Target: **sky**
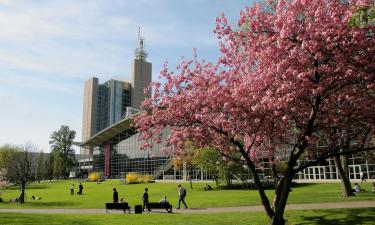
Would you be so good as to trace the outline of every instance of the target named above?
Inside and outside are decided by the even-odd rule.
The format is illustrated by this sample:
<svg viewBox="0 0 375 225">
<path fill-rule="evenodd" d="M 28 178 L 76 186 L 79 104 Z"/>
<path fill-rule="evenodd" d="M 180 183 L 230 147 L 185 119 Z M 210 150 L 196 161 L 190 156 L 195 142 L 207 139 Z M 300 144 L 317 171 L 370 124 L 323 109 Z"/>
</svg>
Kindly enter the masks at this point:
<svg viewBox="0 0 375 225">
<path fill-rule="evenodd" d="M 81 141 L 84 82 L 94 76 L 99 78 L 100 83 L 112 78 L 130 79 L 131 66 L 137 42 L 138 27 L 141 26 L 141 34 L 145 39 L 146 50 L 149 54 L 148 61 L 152 63 L 152 73 L 153 81 L 158 81 L 158 74 L 167 60 L 170 69 L 175 69 L 182 57 L 189 58 L 193 57 L 193 49 L 197 48 L 198 58 L 215 61 L 219 55 L 217 39 L 213 32 L 216 17 L 223 13 L 227 16 L 231 24 L 235 24 L 242 9 L 253 4 L 251 0 L 48 0 L 23 0 L 0 0 L 0 146 L 6 143 L 17 145 L 32 143 L 45 152 L 50 152 L 49 141 L 52 132 L 59 129 L 61 125 L 67 125 L 77 133 L 75 141 Z"/>
</svg>

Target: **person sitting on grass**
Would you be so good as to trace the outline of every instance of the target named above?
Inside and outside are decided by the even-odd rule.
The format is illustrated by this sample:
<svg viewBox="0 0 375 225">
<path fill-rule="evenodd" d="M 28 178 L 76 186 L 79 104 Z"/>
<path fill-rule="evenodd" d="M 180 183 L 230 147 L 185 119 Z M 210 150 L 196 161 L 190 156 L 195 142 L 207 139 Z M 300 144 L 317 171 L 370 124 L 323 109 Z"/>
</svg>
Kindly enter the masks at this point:
<svg viewBox="0 0 375 225">
<path fill-rule="evenodd" d="M 14 198 L 10 200 L 10 203 L 19 203 L 19 198 Z"/>
<path fill-rule="evenodd" d="M 355 185 L 353 189 L 354 192 L 357 193 L 364 192 L 365 190 L 361 188 L 361 186 L 357 183 L 355 183 Z"/>
<path fill-rule="evenodd" d="M 41 200 L 41 197 L 32 196 L 32 200 Z"/>
<path fill-rule="evenodd" d="M 212 187 L 208 184 L 206 183 L 204 187 L 204 190 L 212 190 Z"/>
</svg>

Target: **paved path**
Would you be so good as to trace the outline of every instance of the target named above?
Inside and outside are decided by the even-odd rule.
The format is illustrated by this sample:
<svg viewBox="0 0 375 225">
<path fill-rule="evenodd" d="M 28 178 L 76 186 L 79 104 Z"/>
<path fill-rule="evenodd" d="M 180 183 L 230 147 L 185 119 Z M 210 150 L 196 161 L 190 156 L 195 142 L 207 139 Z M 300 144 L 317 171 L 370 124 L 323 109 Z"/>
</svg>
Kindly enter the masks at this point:
<svg viewBox="0 0 375 225">
<path fill-rule="evenodd" d="M 296 210 L 319 209 L 326 209 L 349 208 L 354 208 L 375 207 L 375 201 L 355 201 L 351 202 L 345 202 L 323 203 L 299 204 L 288 204 L 286 208 L 288 210 Z M 107 213 L 105 209 L 26 209 L 28 208 L 20 209 L 4 209 L 0 208 L 0 213 L 8 212 L 27 213 L 36 213 L 59 214 L 103 214 Z M 245 212 L 260 211 L 264 211 L 263 206 L 245 206 L 241 207 L 234 207 L 212 208 L 203 208 L 175 209 L 174 210 L 175 213 L 182 213 L 186 214 L 193 213 L 209 213 L 232 212 Z M 152 213 L 167 212 L 164 210 L 153 210 Z M 110 213 L 123 213 L 119 210 L 111 210 Z"/>
</svg>

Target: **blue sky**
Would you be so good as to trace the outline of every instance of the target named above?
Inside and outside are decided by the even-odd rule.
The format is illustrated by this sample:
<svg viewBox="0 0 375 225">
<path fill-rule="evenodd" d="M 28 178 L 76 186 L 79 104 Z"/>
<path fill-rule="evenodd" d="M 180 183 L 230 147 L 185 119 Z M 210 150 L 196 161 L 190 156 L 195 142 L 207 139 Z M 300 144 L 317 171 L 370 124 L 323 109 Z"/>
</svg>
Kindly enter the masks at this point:
<svg viewBox="0 0 375 225">
<path fill-rule="evenodd" d="M 121 77 L 130 81 L 130 67 L 136 45 L 138 26 L 141 26 L 141 33 L 145 39 L 146 49 L 149 54 L 148 61 L 153 63 L 153 81 L 157 80 L 159 72 L 167 59 L 170 68 L 175 68 L 182 57 L 191 58 L 193 54 L 193 48 L 197 48 L 199 58 L 213 60 L 219 56 L 217 40 L 213 32 L 216 17 L 224 12 L 232 23 L 235 24 L 241 10 L 246 6 L 251 5 L 253 1 L 247 0 L 106 0 L 58 0 L 54 1 L 38 0 L 32 1 L 0 0 L 0 143 L 23 144 L 30 142 L 36 145 L 45 152 L 49 152 L 49 136 L 62 125 L 67 125 L 77 132 L 76 142 L 81 140 L 81 131 L 84 81 L 96 75 L 101 82 L 114 77 Z"/>
</svg>

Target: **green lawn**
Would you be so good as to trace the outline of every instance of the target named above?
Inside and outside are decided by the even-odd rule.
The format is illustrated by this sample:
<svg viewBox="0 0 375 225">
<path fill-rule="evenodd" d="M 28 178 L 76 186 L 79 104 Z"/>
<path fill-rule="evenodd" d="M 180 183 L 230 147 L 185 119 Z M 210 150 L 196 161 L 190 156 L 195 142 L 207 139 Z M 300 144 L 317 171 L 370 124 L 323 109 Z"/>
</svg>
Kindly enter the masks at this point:
<svg viewBox="0 0 375 225">
<path fill-rule="evenodd" d="M 15 187 L 8 189 L 1 197 L 6 201 L 0 204 L 0 208 L 103 208 L 105 202 L 112 202 L 112 190 L 115 186 L 119 193 L 119 198 L 123 197 L 132 206 L 141 203 L 141 197 L 145 187 L 149 188 L 150 201 L 158 201 L 166 194 L 171 203 L 176 207 L 177 197 L 177 183 L 157 183 L 125 185 L 120 185 L 118 180 L 108 180 L 98 184 L 91 182 L 83 182 L 84 189 L 82 195 L 70 195 L 70 186 L 74 182 L 76 187 L 78 187 L 79 182 L 70 181 L 66 181 L 35 183 L 28 186 L 26 194 L 28 199 L 25 204 L 19 205 L 12 203 L 8 203 L 10 199 L 19 196 L 19 192 Z M 186 203 L 191 208 L 221 207 L 255 205 L 260 205 L 259 196 L 257 190 L 223 190 L 215 189 L 211 191 L 203 191 L 204 183 L 194 183 L 192 190 L 187 182 L 183 184 L 187 189 Z M 290 194 L 289 203 L 305 203 L 330 202 L 360 200 L 375 200 L 375 194 L 368 192 L 346 199 L 341 199 L 341 194 L 340 183 L 335 184 L 305 184 L 296 186 Z M 371 190 L 371 183 L 362 184 L 362 187 L 367 190 Z M 32 195 L 42 197 L 42 200 L 31 200 Z M 272 196 L 273 190 L 268 190 L 269 195 Z M 214 187 L 214 183 L 210 184 Z"/>
<path fill-rule="evenodd" d="M 174 224 L 195 225 L 225 225 L 230 224 L 243 225 L 247 224 L 256 225 L 266 225 L 268 221 L 264 213 L 256 212 L 250 213 L 228 213 L 196 214 L 169 214 L 165 213 L 161 214 L 121 214 L 89 215 L 63 214 L 32 214 L 10 213 L 0 213 L 0 224 L 5 225 L 38 225 L 42 224 L 55 225 L 69 224 L 76 225 L 100 225 L 139 224 L 157 224 L 170 225 Z M 375 208 L 365 208 L 361 209 L 320 210 L 291 211 L 287 211 L 286 216 L 289 225 L 303 224 L 304 225 L 311 225 L 315 224 L 324 225 L 338 224 L 343 225 L 352 225 L 357 224 L 366 225 L 370 225 L 374 224 L 375 218 Z"/>
</svg>

